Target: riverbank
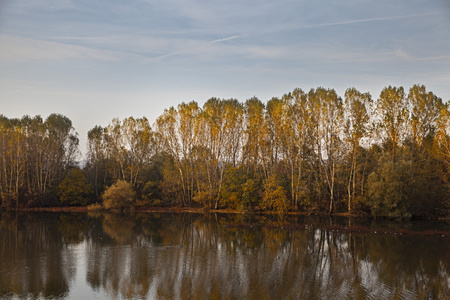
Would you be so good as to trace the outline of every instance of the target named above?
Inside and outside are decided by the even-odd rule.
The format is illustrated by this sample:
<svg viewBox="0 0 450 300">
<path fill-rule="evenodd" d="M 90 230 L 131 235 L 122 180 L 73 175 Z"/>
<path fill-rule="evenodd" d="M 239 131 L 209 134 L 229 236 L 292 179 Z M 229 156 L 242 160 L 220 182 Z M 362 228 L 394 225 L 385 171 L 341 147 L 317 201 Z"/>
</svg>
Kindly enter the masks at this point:
<svg viewBox="0 0 450 300">
<path fill-rule="evenodd" d="M 230 208 L 220 209 L 210 209 L 202 207 L 185 207 L 179 206 L 171 207 L 141 206 L 135 208 L 134 212 L 145 213 L 193 213 L 202 214 L 209 213 L 232 214 L 278 215 L 278 213 L 273 211 L 264 211 L 260 210 L 256 211 L 249 211 L 245 212 Z M 91 208 L 88 206 L 62 206 L 60 207 L 43 207 L 23 208 L 15 209 L 12 211 L 27 212 L 85 212 L 98 211 L 107 212 L 108 210 L 101 208 Z M 290 211 L 285 214 L 285 216 L 305 216 L 309 215 L 320 216 L 331 216 L 326 213 L 321 213 L 316 211 L 312 212 L 300 211 Z M 361 215 L 361 214 L 356 215 L 345 212 L 338 212 L 330 214 L 334 217 L 360 218 L 358 217 L 367 218 L 373 218 L 373 216 L 365 214 Z M 420 219 L 421 220 L 450 220 L 450 217 L 445 218 L 441 217 L 419 218 L 414 218 L 413 216 L 412 220 Z M 377 219 L 386 219 L 386 217 L 379 216 Z"/>
<path fill-rule="evenodd" d="M 229 208 L 221 209 L 210 209 L 202 207 L 185 207 L 179 206 L 169 207 L 147 206 L 139 206 L 135 208 L 134 212 L 161 213 L 212 213 L 235 214 L 260 214 L 277 215 L 277 212 L 267 211 L 251 211 L 245 212 L 238 210 Z M 88 206 L 62 206 L 60 207 L 44 207 L 22 208 L 15 209 L 12 211 L 37 212 L 78 212 L 101 211 L 109 211 L 105 209 L 100 207 L 91 208 Z M 286 215 L 328 215 L 326 214 L 321 214 L 316 212 L 312 213 L 301 211 L 294 211 L 286 213 Z M 341 216 L 350 217 L 349 213 L 337 213 L 332 216 Z"/>
<path fill-rule="evenodd" d="M 135 212 L 163 213 L 225 213 L 233 214 L 243 213 L 239 211 L 231 209 L 213 209 L 209 210 L 204 208 L 198 207 L 136 207 Z M 104 209 L 92 209 L 87 206 L 64 206 L 62 207 L 42 207 L 24 208 L 14 209 L 14 211 L 33 212 L 77 212 L 102 211 L 108 211 Z"/>
</svg>

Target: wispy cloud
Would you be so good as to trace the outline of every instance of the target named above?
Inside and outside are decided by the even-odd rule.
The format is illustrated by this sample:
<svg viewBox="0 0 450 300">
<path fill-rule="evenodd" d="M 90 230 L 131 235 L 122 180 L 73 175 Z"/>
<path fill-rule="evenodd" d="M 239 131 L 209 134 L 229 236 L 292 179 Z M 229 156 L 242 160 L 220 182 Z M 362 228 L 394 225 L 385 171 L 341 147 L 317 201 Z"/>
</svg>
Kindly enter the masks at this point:
<svg viewBox="0 0 450 300">
<path fill-rule="evenodd" d="M 177 51 L 169 53 L 168 53 L 154 57 L 150 59 L 146 60 L 146 63 L 157 62 L 157 61 L 161 61 L 168 58 L 176 55 L 181 54 L 184 52 L 182 51 Z"/>
<path fill-rule="evenodd" d="M 128 35 L 115 35 L 93 36 L 50 36 L 42 37 L 43 40 L 53 41 L 79 45 L 95 49 L 107 50 L 116 52 L 133 54 L 134 53 L 163 53 L 171 46 L 172 40 L 167 37 L 155 37 L 148 35 L 140 34 L 142 35 L 134 34 Z"/>
<path fill-rule="evenodd" d="M 0 43 L 1 47 L 0 56 L 0 62 L 15 62 L 38 61 L 38 60 L 47 61 L 87 58 L 98 60 L 113 61 L 130 60 L 141 61 L 144 57 L 144 63 L 150 63 L 162 61 L 174 56 L 182 54 L 193 54 L 213 50 L 212 45 L 215 45 L 242 37 L 242 34 L 208 41 L 204 41 L 193 38 L 156 38 L 144 36 L 94 36 L 90 37 L 76 36 L 46 36 L 32 39 L 5 35 L 0 35 Z M 155 56 L 154 53 L 164 53 Z M 168 49 L 174 49 L 174 51 L 168 51 Z"/>
<path fill-rule="evenodd" d="M 298 29 L 302 29 L 317 28 L 334 26 L 345 25 L 361 23 L 372 22 L 388 21 L 393 20 L 404 19 L 421 17 L 430 16 L 434 16 L 441 15 L 441 13 L 421 13 L 423 14 L 418 14 L 402 15 L 396 16 L 382 17 L 372 18 L 360 19 L 350 20 L 335 22 L 316 24 L 303 26 L 298 27 Z"/>
<path fill-rule="evenodd" d="M 440 56 L 435 56 L 425 57 L 417 58 L 417 60 L 425 61 L 438 60 L 450 60 L 450 55 L 442 55 Z"/>
<path fill-rule="evenodd" d="M 113 61 L 118 59 L 117 54 L 112 51 L 105 51 L 93 48 L 76 45 L 67 44 L 55 42 L 44 41 L 36 39 L 13 37 L 15 36 L 0 35 L 0 43 L 1 47 L 0 56 L 0 62 L 24 62 L 32 60 L 45 60 L 49 61 L 54 60 L 60 60 L 82 58 L 91 58 L 101 60 Z"/>
<path fill-rule="evenodd" d="M 180 41 L 180 45 L 179 47 L 183 46 L 183 50 L 179 50 L 163 54 L 146 60 L 146 63 L 151 63 L 161 61 L 173 56 L 182 54 L 193 53 L 198 53 L 204 50 L 207 45 L 215 44 L 235 39 L 239 38 L 243 36 L 243 34 L 239 35 L 236 35 L 224 38 L 214 40 L 207 42 L 195 40 L 190 40 Z"/>
<path fill-rule="evenodd" d="M 211 44 L 222 42 L 238 38 L 242 37 L 244 35 L 240 34 L 242 35 L 237 35 L 225 38 L 219 39 L 214 40 L 209 42 Z"/>
</svg>

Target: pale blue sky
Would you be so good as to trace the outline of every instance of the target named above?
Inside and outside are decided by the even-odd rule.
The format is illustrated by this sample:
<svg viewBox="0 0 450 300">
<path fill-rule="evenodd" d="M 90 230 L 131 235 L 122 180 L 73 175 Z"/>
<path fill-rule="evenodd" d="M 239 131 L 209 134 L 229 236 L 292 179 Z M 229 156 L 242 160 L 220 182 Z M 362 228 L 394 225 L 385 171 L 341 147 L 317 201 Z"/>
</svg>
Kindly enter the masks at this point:
<svg viewBox="0 0 450 300">
<path fill-rule="evenodd" d="M 45 117 L 54 112 L 64 114 L 72 120 L 81 140 L 80 150 L 84 152 L 87 131 L 96 125 L 106 126 L 114 117 L 147 116 L 152 124 L 164 109 L 186 101 L 196 100 L 201 105 L 210 97 L 233 98 L 243 101 L 255 95 L 265 102 L 273 96 L 279 97 L 297 87 L 307 90 L 321 86 L 335 89 L 342 97 L 346 88 L 354 87 L 377 98 L 382 88 L 388 85 L 403 86 L 407 89 L 417 83 L 423 84 L 445 101 L 450 100 L 450 0 L 309 0 L 250 1 L 178 0 L 155 1 L 145 0 L 0 0 L 0 113 L 10 117 L 39 114 Z"/>
</svg>

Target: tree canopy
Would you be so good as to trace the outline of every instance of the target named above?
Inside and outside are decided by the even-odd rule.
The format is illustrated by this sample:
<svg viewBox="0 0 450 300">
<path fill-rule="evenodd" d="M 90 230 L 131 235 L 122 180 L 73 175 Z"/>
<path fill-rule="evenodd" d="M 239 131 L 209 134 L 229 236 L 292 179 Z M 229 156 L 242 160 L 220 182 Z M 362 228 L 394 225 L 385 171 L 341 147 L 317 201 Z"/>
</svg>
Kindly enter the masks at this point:
<svg viewBox="0 0 450 300">
<path fill-rule="evenodd" d="M 450 116 L 448 104 L 421 85 L 414 85 L 407 93 L 403 87 L 389 86 L 383 89 L 377 99 L 352 87 L 347 89 L 343 99 L 332 89 L 319 87 L 308 92 L 296 89 L 278 98 L 274 97 L 265 103 L 255 97 L 242 102 L 235 99 L 210 98 L 201 106 L 194 101 L 167 108 L 152 126 L 146 118 L 113 119 L 106 127 L 96 126 L 89 131 L 87 163 L 83 171 L 99 202 L 107 188 L 120 181 L 129 183 L 138 200 L 165 205 L 200 206 L 207 208 L 234 208 L 246 211 L 266 210 L 280 212 L 298 211 L 332 213 L 343 212 L 400 218 L 408 217 L 449 216 L 450 200 Z M 81 177 L 66 171 L 73 167 L 77 152 L 78 139 L 70 120 L 62 115 L 52 114 L 44 121 L 40 116 L 15 119 L 0 116 L 0 160 L 1 174 L 0 191 L 2 206 L 47 205 L 50 199 L 70 204 L 62 190 L 69 190 Z"/>
</svg>

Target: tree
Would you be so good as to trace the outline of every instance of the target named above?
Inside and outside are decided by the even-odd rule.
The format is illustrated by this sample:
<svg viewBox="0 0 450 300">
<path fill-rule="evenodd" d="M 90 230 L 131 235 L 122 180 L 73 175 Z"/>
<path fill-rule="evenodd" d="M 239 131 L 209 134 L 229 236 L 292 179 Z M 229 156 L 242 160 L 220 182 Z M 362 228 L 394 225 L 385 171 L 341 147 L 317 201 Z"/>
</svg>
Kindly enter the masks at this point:
<svg viewBox="0 0 450 300">
<path fill-rule="evenodd" d="M 274 175 L 279 165 L 282 154 L 281 147 L 281 133 L 283 125 L 283 120 L 284 118 L 283 113 L 284 103 L 279 99 L 274 97 L 267 102 L 265 118 L 262 129 L 261 142 L 261 156 L 264 169 L 264 181 L 267 182 L 270 177 Z"/>
<path fill-rule="evenodd" d="M 1 159 L 0 163 L 1 169 L 0 190 L 1 198 L 8 200 L 1 205 L 29 205 L 39 199 L 41 205 L 46 204 L 55 199 L 57 187 L 67 168 L 73 166 L 78 153 L 78 138 L 69 118 L 59 114 L 51 114 L 45 121 L 39 116 L 32 118 L 26 115 L 20 119 L 9 119 L 5 117 L 0 117 L 0 141 Z"/>
<path fill-rule="evenodd" d="M 284 214 L 288 212 L 289 202 L 288 204 L 288 199 L 286 195 L 286 191 L 281 185 L 276 178 L 276 176 L 272 176 L 265 182 L 264 192 L 262 200 L 263 207 L 266 209 L 273 210 L 281 214 Z"/>
<path fill-rule="evenodd" d="M 330 195 L 329 208 L 328 212 L 331 214 L 334 206 L 335 197 L 334 193 L 335 187 L 337 166 L 339 159 L 343 156 L 341 152 L 343 148 L 341 137 L 343 115 L 342 104 L 342 100 L 333 89 L 325 89 L 321 87 L 315 90 L 311 90 L 308 95 L 312 111 L 315 114 L 312 116 L 315 127 L 314 133 L 315 147 L 315 152 L 319 160 L 319 164 L 329 190 Z"/>
<path fill-rule="evenodd" d="M 125 144 L 121 121 L 117 118 L 114 118 L 110 124 L 105 128 L 105 139 L 108 158 L 114 163 L 114 171 L 113 178 L 117 181 L 119 179 L 126 180 L 126 176 L 125 172 L 126 170 L 127 150 Z"/>
<path fill-rule="evenodd" d="M 243 143 L 243 154 L 242 160 L 244 165 L 246 166 L 247 172 L 256 173 L 259 171 L 259 167 L 262 162 L 263 133 L 265 125 L 264 115 L 265 111 L 265 106 L 258 98 L 254 97 L 245 102 L 244 107 L 244 128 L 242 145 Z"/>
<path fill-rule="evenodd" d="M 16 119 L 10 120 L 0 115 L 0 135 L 1 143 L 0 147 L 1 153 L 1 160 L 0 165 L 2 166 L 0 188 L 0 197 L 3 199 L 2 206 L 11 206 L 15 204 L 16 208 L 19 204 L 19 191 L 22 186 L 25 173 L 25 156 L 26 158 L 25 148 L 26 136 L 21 125 L 19 120 Z"/>
<path fill-rule="evenodd" d="M 122 127 L 124 139 L 124 148 L 127 149 L 127 168 L 126 170 L 127 178 L 133 186 L 137 187 L 139 177 L 144 167 L 149 165 L 151 158 L 155 152 L 155 147 L 154 143 L 153 132 L 147 118 L 137 118 L 129 117 L 124 120 Z"/>
<path fill-rule="evenodd" d="M 77 135 L 74 131 L 71 120 L 63 115 L 57 114 L 50 114 L 43 125 L 45 132 L 43 138 L 40 142 L 42 142 L 39 153 L 40 155 L 38 163 L 38 183 L 40 194 L 44 195 L 48 192 L 48 188 L 52 188 L 53 184 L 59 180 L 60 180 L 66 168 L 74 165 L 74 162 L 77 155 L 79 141 Z"/>
<path fill-rule="evenodd" d="M 259 192 L 262 188 L 258 182 L 251 175 L 247 173 L 244 167 L 236 167 L 230 166 L 225 173 L 223 187 L 221 191 L 221 204 L 231 208 L 237 209 L 241 211 L 248 211 L 253 209 L 257 205 L 259 198 Z"/>
<path fill-rule="evenodd" d="M 103 188 L 108 185 L 107 180 L 108 169 L 106 144 L 105 137 L 105 128 L 100 126 L 96 126 L 88 131 L 88 150 L 87 155 L 88 163 L 85 169 L 90 173 L 93 172 L 93 178 L 90 180 L 93 181 L 95 192 L 95 196 L 98 198 L 101 193 L 103 192 Z M 102 179 L 99 178 L 101 170 L 103 171 Z M 101 183 L 101 187 L 99 186 Z"/>
<path fill-rule="evenodd" d="M 235 99 L 230 99 L 226 100 L 222 100 L 223 104 L 223 112 L 225 121 L 223 130 L 224 156 L 224 160 L 228 165 L 235 166 L 241 161 L 242 151 L 242 139 L 244 116 L 244 106 Z"/>
<path fill-rule="evenodd" d="M 132 185 L 128 182 L 123 180 L 119 180 L 106 190 L 102 196 L 103 202 L 103 206 L 107 209 L 125 211 L 133 210 L 135 205 L 135 192 Z"/>
<path fill-rule="evenodd" d="M 78 134 L 75 132 L 70 119 L 60 114 L 52 114 L 48 116 L 45 122 L 47 128 L 47 132 L 48 136 L 54 139 L 56 143 L 54 151 L 59 151 L 62 156 L 62 162 L 64 166 L 69 166 L 73 164 L 78 154 Z"/>
<path fill-rule="evenodd" d="M 443 108 L 442 99 L 439 98 L 431 92 L 426 92 L 426 89 L 424 85 L 415 85 L 409 90 L 408 99 L 410 108 L 411 116 L 409 120 L 409 126 L 413 141 L 418 147 L 422 146 L 423 141 L 428 137 L 434 138 L 436 131 L 437 121 Z"/>
<path fill-rule="evenodd" d="M 291 198 L 295 208 L 297 208 L 301 192 L 299 191 L 305 189 L 305 183 L 303 180 L 303 163 L 305 156 L 305 147 L 308 142 L 311 131 L 311 113 L 309 110 L 307 94 L 300 89 L 296 89 L 292 92 L 283 96 L 283 99 L 287 105 L 285 113 L 285 125 L 281 132 L 282 138 L 282 145 L 284 150 L 285 158 L 288 162 L 290 170 L 289 176 L 291 184 Z"/>
<path fill-rule="evenodd" d="M 392 155 L 392 159 L 395 160 L 396 154 L 396 150 L 401 144 L 405 136 L 405 131 L 408 120 L 408 108 L 403 87 L 395 87 L 389 86 L 383 89 L 377 102 L 377 117 L 378 119 L 377 128 L 382 140 L 390 150 Z"/>
<path fill-rule="evenodd" d="M 100 126 L 96 126 L 88 132 L 88 163 L 86 168 L 95 187 L 97 197 L 103 189 L 113 182 L 119 179 L 125 180 L 131 183 L 140 195 L 146 182 L 145 171 L 150 167 L 152 158 L 156 152 L 156 145 L 154 137 L 154 133 L 147 118 L 136 118 L 130 117 L 121 121 L 116 118 L 104 129 Z"/>
<path fill-rule="evenodd" d="M 441 180 L 446 186 L 447 192 L 447 196 L 445 200 L 443 200 L 447 202 L 447 214 L 450 214 L 450 112 L 447 104 L 441 109 L 439 117 L 437 121 L 437 133 L 435 141 L 436 155 L 438 159 L 444 167 L 443 175 Z"/>
<path fill-rule="evenodd" d="M 81 169 L 77 168 L 71 168 L 68 172 L 58 187 L 58 194 L 61 202 L 71 205 L 86 205 L 90 203 L 94 192 L 92 187 L 87 180 L 86 175 Z"/>
<path fill-rule="evenodd" d="M 198 115 L 201 111 L 196 102 L 193 101 L 189 103 L 182 103 L 178 105 L 178 109 L 171 107 L 165 110 L 163 114 L 156 119 L 156 133 L 157 141 L 162 150 L 166 152 L 171 157 L 179 175 L 179 185 L 182 193 L 181 202 L 184 205 L 192 204 L 194 188 L 194 171 L 192 151 L 197 143 L 198 121 Z"/>
<path fill-rule="evenodd" d="M 198 171 L 205 173 L 205 184 L 201 192 L 197 194 L 197 201 L 201 201 L 209 207 L 213 206 L 217 208 L 219 198 L 219 192 L 223 178 L 223 171 L 225 166 L 224 155 L 225 150 L 224 139 L 224 132 L 225 120 L 223 112 L 223 101 L 217 98 L 210 98 L 203 106 L 202 112 L 199 116 L 199 125 L 197 133 L 198 139 L 200 145 L 196 148 L 198 155 L 196 155 L 199 166 Z"/>
<path fill-rule="evenodd" d="M 374 216 L 385 216 L 391 218 L 397 218 L 402 219 L 411 217 L 412 198 L 416 181 L 414 174 L 414 166 L 411 160 L 406 160 L 400 157 L 394 162 L 387 153 L 379 159 L 377 168 L 370 174 L 368 179 L 369 205 Z"/>
<path fill-rule="evenodd" d="M 351 163 L 347 186 L 348 198 L 348 212 L 352 213 L 352 202 L 354 201 L 356 190 L 357 168 L 357 150 L 363 138 L 367 137 L 370 131 L 370 115 L 372 103 L 371 95 L 368 93 L 362 93 L 354 88 L 346 89 L 345 95 L 344 110 L 346 141 L 350 144 L 351 154 L 350 152 Z"/>
</svg>

